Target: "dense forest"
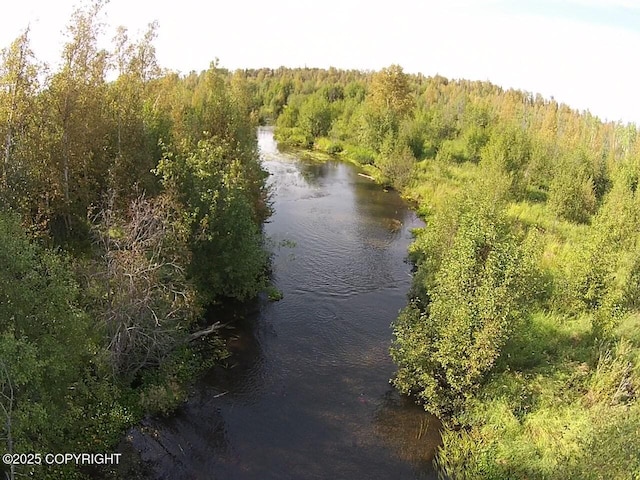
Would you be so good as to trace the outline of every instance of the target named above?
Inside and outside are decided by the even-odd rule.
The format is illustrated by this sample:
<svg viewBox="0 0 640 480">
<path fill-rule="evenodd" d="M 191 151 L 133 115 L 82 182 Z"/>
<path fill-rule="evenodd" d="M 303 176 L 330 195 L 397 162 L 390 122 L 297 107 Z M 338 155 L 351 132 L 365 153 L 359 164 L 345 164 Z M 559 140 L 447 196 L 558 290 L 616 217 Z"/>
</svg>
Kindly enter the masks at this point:
<svg viewBox="0 0 640 480">
<path fill-rule="evenodd" d="M 428 226 L 417 232 L 410 254 L 417 268 L 408 304 L 394 323 L 394 341 L 390 352 L 399 369 L 392 383 L 443 420 L 442 442 L 435 461 L 442 478 L 464 479 L 640 478 L 640 230 L 640 194 L 636 193 L 640 176 L 640 143 L 636 126 L 602 122 L 592 115 L 526 92 L 502 89 L 487 82 L 451 81 L 445 78 L 406 74 L 395 64 L 379 72 L 297 69 L 245 71 L 254 95 L 254 105 L 261 121 L 275 121 L 279 143 L 328 153 L 360 165 L 381 182 L 397 189 L 414 204 Z"/>
<path fill-rule="evenodd" d="M 30 49 L 28 30 L 2 52 L 0 67 L 0 136 L 3 146 L 0 176 L 0 443 L 1 453 L 66 452 L 112 452 L 126 429 L 148 413 L 168 411 L 181 401 L 190 378 L 224 354 L 218 339 L 210 335 L 220 324 L 202 325 L 204 309 L 222 301 L 250 299 L 266 286 L 267 262 L 260 226 L 269 213 L 265 174 L 259 163 L 255 131 L 244 78 L 221 71 L 215 63 L 203 73 L 183 76 L 161 70 L 156 61 L 153 43 L 157 27 L 154 23 L 141 38 L 131 39 L 124 28 L 118 29 L 111 52 L 98 48 L 98 37 L 102 34 L 101 3 L 76 11 L 69 24 L 59 67 L 56 71 L 38 62 Z M 2 477 L 78 478 L 88 473 L 68 467 L 11 466 L 4 463 Z"/>
<path fill-rule="evenodd" d="M 0 453 L 112 451 L 125 430 L 147 413 L 171 411 L 184 397 L 186 383 L 225 354 L 215 328 L 202 323 L 204 309 L 220 302 L 251 299 L 268 286 L 268 260 L 260 226 L 270 213 L 266 176 L 258 159 L 255 126 L 274 123 L 279 145 L 318 151 L 352 162 L 411 201 L 428 226 L 416 232 L 410 255 L 416 269 L 408 303 L 395 321 L 391 356 L 399 368 L 392 384 L 443 420 L 442 443 L 435 461 L 442 478 L 463 479 L 640 478 L 640 193 L 640 140 L 635 126 L 603 122 L 593 115 L 526 92 L 503 89 L 489 83 L 410 75 L 394 65 L 377 72 L 281 68 L 230 72 L 213 63 L 207 71 L 182 75 L 160 69 L 153 45 L 157 24 L 136 40 L 120 27 L 109 51 L 97 47 L 102 28 L 99 3 L 74 13 L 57 70 L 38 62 L 30 49 L 28 30 L 3 51 L 0 60 L 0 140 L 3 144 L 0 177 Z M 92 473 L 69 467 L 46 468 L 3 465 L 5 477 L 83 478 Z"/>
</svg>

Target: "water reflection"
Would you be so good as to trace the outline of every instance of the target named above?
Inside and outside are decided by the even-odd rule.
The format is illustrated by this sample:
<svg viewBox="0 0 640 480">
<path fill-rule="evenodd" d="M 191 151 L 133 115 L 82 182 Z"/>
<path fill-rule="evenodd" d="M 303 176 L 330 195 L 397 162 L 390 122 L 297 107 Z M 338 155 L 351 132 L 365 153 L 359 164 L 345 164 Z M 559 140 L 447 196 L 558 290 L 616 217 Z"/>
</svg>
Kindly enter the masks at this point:
<svg viewBox="0 0 640 480">
<path fill-rule="evenodd" d="M 337 167 L 339 164 L 335 162 L 315 162 L 311 159 L 306 161 L 298 161 L 297 165 L 302 178 L 306 181 L 308 186 L 313 187 L 320 187 L 333 181 L 341 180 L 341 173 Z"/>
</svg>

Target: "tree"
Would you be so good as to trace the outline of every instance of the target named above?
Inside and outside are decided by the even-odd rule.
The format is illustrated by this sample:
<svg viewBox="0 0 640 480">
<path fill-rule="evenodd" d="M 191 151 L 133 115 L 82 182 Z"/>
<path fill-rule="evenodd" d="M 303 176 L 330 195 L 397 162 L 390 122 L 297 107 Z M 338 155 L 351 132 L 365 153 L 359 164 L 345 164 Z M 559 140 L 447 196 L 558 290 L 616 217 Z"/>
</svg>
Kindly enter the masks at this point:
<svg viewBox="0 0 640 480">
<path fill-rule="evenodd" d="M 257 223 L 255 208 L 252 204 L 253 173 L 250 166 L 243 164 L 243 154 L 217 137 L 200 141 L 193 152 L 176 155 L 168 154 L 159 164 L 157 170 L 166 188 L 177 192 L 189 223 L 190 233 L 189 245 L 193 255 L 190 271 L 206 303 L 225 296 L 243 300 L 255 296 L 264 284 L 264 271 L 267 259 L 262 247 L 261 233 Z"/>
<path fill-rule="evenodd" d="M 531 152 L 530 140 L 528 134 L 514 125 L 507 124 L 502 128 L 493 130 L 489 139 L 485 146 L 481 149 L 480 154 L 481 161 L 486 168 L 490 168 L 496 171 L 501 171 L 508 175 L 511 181 L 510 192 L 513 198 L 520 199 L 524 196 L 529 180 L 525 176 L 527 166 L 530 160 Z"/>
<path fill-rule="evenodd" d="M 618 323 L 625 313 L 636 310 L 640 305 L 640 243 L 637 232 L 637 226 L 640 221 L 640 197 L 637 192 L 638 181 L 640 174 L 637 164 L 626 164 L 618 167 L 615 173 L 613 188 L 605 197 L 603 205 L 593 219 L 592 224 L 579 249 L 574 252 L 568 270 L 570 289 L 570 297 L 577 299 L 582 308 L 593 313 L 594 330 L 598 338 L 610 337 Z"/>
<path fill-rule="evenodd" d="M 413 105 L 409 84 L 408 77 L 399 65 L 392 65 L 376 73 L 372 78 L 369 92 L 368 101 L 379 111 L 389 111 L 399 119 L 408 114 Z"/>
<path fill-rule="evenodd" d="M 589 165 L 583 153 L 577 152 L 562 156 L 554 168 L 554 174 L 549 187 L 548 203 L 551 210 L 561 218 L 578 223 L 586 223 L 596 210 L 597 202 L 593 180 L 589 172 Z"/>
<path fill-rule="evenodd" d="M 27 211 L 28 198 L 34 194 L 28 190 L 36 190 L 37 167 L 34 162 L 35 152 L 30 151 L 30 137 L 33 133 L 33 126 L 37 108 L 35 99 L 39 86 L 37 78 L 39 70 L 30 47 L 29 36 L 29 28 L 11 44 L 11 46 L 1 52 L 2 63 L 0 67 L 0 131 L 4 140 L 2 166 L 0 173 L 0 195 L 8 205 L 21 211 Z"/>
<path fill-rule="evenodd" d="M 4 432 L 5 451 L 9 454 L 16 453 L 16 441 L 20 439 L 19 410 L 18 399 L 22 400 L 23 388 L 30 383 L 41 381 L 36 348 L 24 339 L 16 339 L 12 331 L 0 332 L 0 419 L 4 419 L 0 432 Z M 5 473 L 7 480 L 13 480 L 18 476 L 16 464 L 11 463 L 8 467 L 9 471 Z"/>
<path fill-rule="evenodd" d="M 7 449 L 17 452 L 34 451 L 50 451 L 54 447 L 67 446 L 79 437 L 70 434 L 63 438 L 61 432 L 79 420 L 65 417 L 69 407 L 68 396 L 82 378 L 86 368 L 93 363 L 92 353 L 96 351 L 96 339 L 90 327 L 89 317 L 78 307 L 78 288 L 68 262 L 60 255 L 31 242 L 20 225 L 19 218 L 12 214 L 0 212 L 0 276 L 0 399 L 4 436 L 7 441 Z"/>
<path fill-rule="evenodd" d="M 395 187 L 400 189 L 408 185 L 416 160 L 411 149 L 407 146 L 402 147 L 398 146 L 391 153 L 380 158 L 376 163 L 385 177 L 388 178 Z"/>
<path fill-rule="evenodd" d="M 88 206 L 99 203 L 101 193 L 106 190 L 110 157 L 107 143 L 109 123 L 104 117 L 106 88 L 105 76 L 108 65 L 106 52 L 97 48 L 97 40 L 101 27 L 99 15 L 103 6 L 103 1 L 97 1 L 88 8 L 76 10 L 67 29 L 68 40 L 63 50 L 61 71 L 54 75 L 47 91 L 47 101 L 55 113 L 52 128 L 53 142 L 50 153 L 50 167 L 51 189 L 55 202 L 54 235 L 59 239 L 64 239 L 85 220 Z"/>
<path fill-rule="evenodd" d="M 401 121 L 409 114 L 412 106 L 412 100 L 407 76 L 399 65 L 393 65 L 373 75 L 366 99 L 359 110 L 359 124 L 357 129 L 360 142 L 366 146 L 380 152 L 385 149 L 389 152 L 394 149 Z"/>
<path fill-rule="evenodd" d="M 159 69 L 155 55 L 155 49 L 152 43 L 157 33 L 158 24 L 154 22 L 150 24 L 142 39 L 131 43 L 125 27 L 120 27 L 114 40 L 116 45 L 114 57 L 118 78 L 108 86 L 108 110 L 114 118 L 110 119 L 115 128 L 112 127 L 113 163 L 109 172 L 109 188 L 115 189 L 122 208 L 137 196 L 137 189 L 141 189 L 149 194 L 156 194 L 159 189 L 157 178 L 151 172 L 159 159 L 157 148 L 158 139 L 152 127 L 152 120 L 148 106 L 156 100 L 152 96 L 152 83 L 159 75 Z"/>
<path fill-rule="evenodd" d="M 311 144 L 315 138 L 327 135 L 331 127 L 331 112 L 328 101 L 323 96 L 317 94 L 309 96 L 301 105 L 297 118 L 298 124 Z"/>
</svg>

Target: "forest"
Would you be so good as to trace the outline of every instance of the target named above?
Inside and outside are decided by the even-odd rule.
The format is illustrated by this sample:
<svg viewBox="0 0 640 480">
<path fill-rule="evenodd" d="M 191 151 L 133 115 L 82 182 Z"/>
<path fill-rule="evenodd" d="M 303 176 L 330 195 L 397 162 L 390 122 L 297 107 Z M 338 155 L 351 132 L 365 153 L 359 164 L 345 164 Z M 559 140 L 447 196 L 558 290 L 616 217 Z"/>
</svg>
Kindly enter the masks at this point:
<svg viewBox="0 0 640 480">
<path fill-rule="evenodd" d="M 394 323 L 390 354 L 398 368 L 392 384 L 443 421 L 442 442 L 434 462 L 443 479 L 640 479 L 640 192 L 640 142 L 636 126 L 609 122 L 543 97 L 482 82 L 407 74 L 396 64 L 377 72 L 312 69 L 225 70 L 214 61 L 207 71 L 182 75 L 160 68 L 153 44 L 158 26 L 154 22 L 139 39 L 120 27 L 109 51 L 98 48 L 100 3 L 74 12 L 56 71 L 38 61 L 30 49 L 28 30 L 3 51 L 0 60 L 0 138 L 3 146 L 0 192 L 0 453 L 112 451 L 126 430 L 148 413 L 167 413 L 180 404 L 192 379 L 226 355 L 215 323 L 203 324 L 204 312 L 215 304 L 252 299 L 269 286 L 269 258 L 260 227 L 271 213 L 265 172 L 259 161 L 255 128 L 270 123 L 282 148 L 308 149 L 354 163 L 382 184 L 401 193 L 425 221 L 408 252 L 416 268 L 407 304 Z M 5 478 L 88 478 L 95 472 L 67 466 L 46 469 L 3 465 Z"/>
</svg>

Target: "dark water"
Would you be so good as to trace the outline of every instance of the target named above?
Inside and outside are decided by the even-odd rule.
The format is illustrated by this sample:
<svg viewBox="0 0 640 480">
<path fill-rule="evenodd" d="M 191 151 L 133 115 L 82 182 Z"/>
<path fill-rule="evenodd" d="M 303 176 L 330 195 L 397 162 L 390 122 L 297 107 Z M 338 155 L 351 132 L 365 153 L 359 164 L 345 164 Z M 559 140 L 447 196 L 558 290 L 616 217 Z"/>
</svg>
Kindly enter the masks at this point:
<svg viewBox="0 0 640 480">
<path fill-rule="evenodd" d="M 214 371 L 198 385 L 186 405 L 169 419 L 148 421 L 129 435 L 133 445 L 153 471 L 150 478 L 173 479 L 265 480 L 272 479 L 395 479 L 435 478 L 430 463 L 438 440 L 437 421 L 396 393 L 388 382 L 395 369 L 387 353 L 391 339 L 390 324 L 406 302 L 411 266 L 406 263 L 406 251 L 411 239 L 410 230 L 422 224 L 394 192 L 386 192 L 346 164 L 337 162 L 317 163 L 278 153 L 271 130 L 262 129 L 258 135 L 265 168 L 271 173 L 275 213 L 265 228 L 274 252 L 274 283 L 284 294 L 284 299 L 275 303 L 262 302 L 258 310 L 241 321 L 230 344 L 233 368 Z"/>
</svg>

